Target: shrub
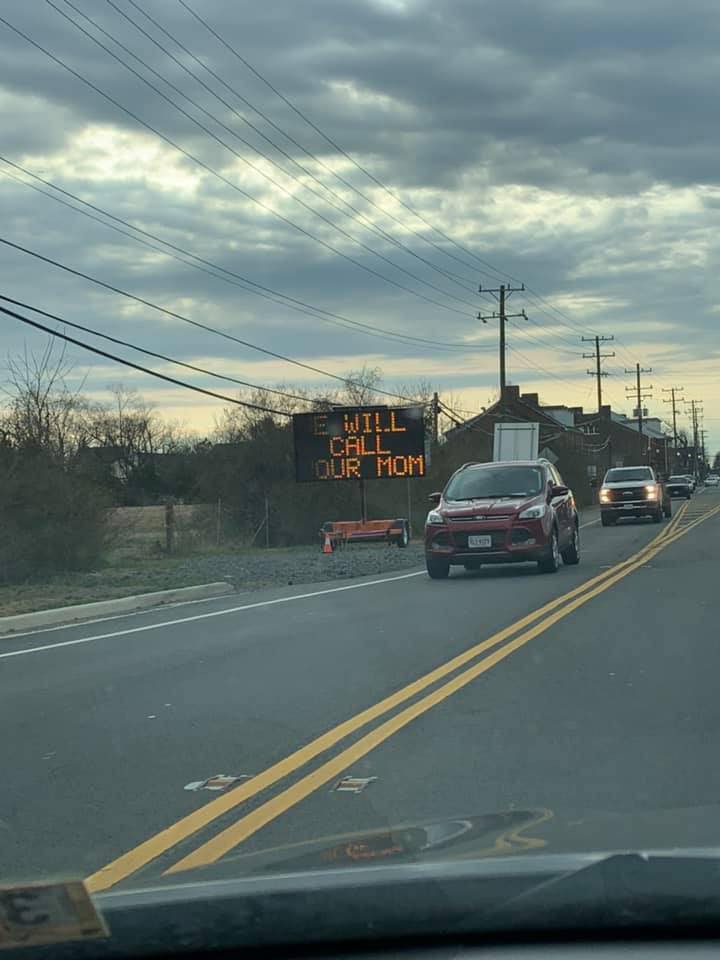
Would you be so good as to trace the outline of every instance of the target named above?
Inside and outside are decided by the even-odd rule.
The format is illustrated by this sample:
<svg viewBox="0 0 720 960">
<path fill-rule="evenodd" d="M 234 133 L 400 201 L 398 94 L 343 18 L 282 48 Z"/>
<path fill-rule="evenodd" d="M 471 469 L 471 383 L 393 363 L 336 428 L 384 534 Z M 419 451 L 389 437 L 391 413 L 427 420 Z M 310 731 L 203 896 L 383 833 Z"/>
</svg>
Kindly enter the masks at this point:
<svg viewBox="0 0 720 960">
<path fill-rule="evenodd" d="M 58 463 L 45 452 L 4 451 L 0 459 L 0 582 L 19 582 L 65 572 L 91 569 L 101 559 L 106 541 L 108 506 L 106 496 L 98 487 L 80 473 Z"/>
</svg>

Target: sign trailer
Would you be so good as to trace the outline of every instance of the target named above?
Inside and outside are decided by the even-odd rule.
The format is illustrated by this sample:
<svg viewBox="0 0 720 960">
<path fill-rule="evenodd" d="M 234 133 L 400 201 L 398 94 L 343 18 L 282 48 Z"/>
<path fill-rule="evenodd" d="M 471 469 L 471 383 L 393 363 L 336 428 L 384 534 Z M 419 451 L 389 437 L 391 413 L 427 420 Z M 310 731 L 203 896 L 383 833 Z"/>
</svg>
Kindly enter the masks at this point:
<svg viewBox="0 0 720 960">
<path fill-rule="evenodd" d="M 425 427 L 422 407 L 403 407 L 367 406 L 369 407 L 336 408 L 327 412 L 295 414 L 293 420 L 297 482 L 328 481 L 355 479 L 359 480 L 421 477 L 425 475 Z"/>
<path fill-rule="evenodd" d="M 296 481 L 300 483 L 356 480 L 360 482 L 362 509 L 361 521 L 341 521 L 323 524 L 323 536 L 329 533 L 333 543 L 340 541 L 380 539 L 391 540 L 404 547 L 409 539 L 409 520 L 384 520 L 368 521 L 365 494 L 365 481 L 372 479 L 405 479 L 426 476 L 426 462 L 424 410 L 422 406 L 392 407 L 374 406 L 337 407 L 327 411 L 293 415 Z"/>
</svg>

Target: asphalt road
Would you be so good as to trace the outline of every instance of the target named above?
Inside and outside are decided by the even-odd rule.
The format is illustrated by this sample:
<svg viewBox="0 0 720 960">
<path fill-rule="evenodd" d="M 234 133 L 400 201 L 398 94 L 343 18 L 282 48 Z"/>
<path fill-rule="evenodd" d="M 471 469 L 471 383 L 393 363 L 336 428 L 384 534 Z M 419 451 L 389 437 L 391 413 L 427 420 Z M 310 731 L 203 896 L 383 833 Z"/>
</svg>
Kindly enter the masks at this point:
<svg viewBox="0 0 720 960">
<path fill-rule="evenodd" d="M 231 868 L 259 850 L 403 823 L 526 809 L 543 825 L 543 839 L 526 848 L 602 849 L 641 843 L 659 846 L 716 843 L 720 824 L 718 600 L 720 493 L 707 490 L 663 526 L 633 521 L 606 529 L 591 521 L 582 531 L 582 563 L 544 576 L 531 567 L 486 568 L 476 573 L 454 572 L 448 581 L 430 581 L 422 571 L 302 588 L 265 591 L 243 600 L 227 598 L 0 640 L 0 881 L 84 875 L 96 891 L 219 862 Z M 252 777 L 222 792 L 183 789 L 218 773 Z M 332 789 L 346 775 L 374 779 L 358 794 Z"/>
</svg>

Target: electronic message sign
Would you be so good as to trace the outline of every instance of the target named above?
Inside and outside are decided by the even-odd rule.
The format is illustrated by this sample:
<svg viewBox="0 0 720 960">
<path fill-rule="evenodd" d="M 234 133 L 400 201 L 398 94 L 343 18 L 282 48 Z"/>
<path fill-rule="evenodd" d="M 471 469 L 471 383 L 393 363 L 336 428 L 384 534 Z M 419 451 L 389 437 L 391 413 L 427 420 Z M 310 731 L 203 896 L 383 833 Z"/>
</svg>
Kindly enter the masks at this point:
<svg viewBox="0 0 720 960">
<path fill-rule="evenodd" d="M 338 408 L 325 412 L 294 414 L 293 419 L 296 471 L 297 482 L 420 477 L 425 476 L 425 431 L 423 406 L 405 407 L 369 406 Z"/>
</svg>

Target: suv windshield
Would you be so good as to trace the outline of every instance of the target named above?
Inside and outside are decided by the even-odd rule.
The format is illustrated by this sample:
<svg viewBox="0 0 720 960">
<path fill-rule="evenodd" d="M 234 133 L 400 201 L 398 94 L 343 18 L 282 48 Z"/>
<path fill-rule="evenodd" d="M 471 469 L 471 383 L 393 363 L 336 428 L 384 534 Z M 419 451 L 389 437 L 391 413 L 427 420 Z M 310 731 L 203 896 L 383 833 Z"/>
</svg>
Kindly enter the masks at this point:
<svg viewBox="0 0 720 960">
<path fill-rule="evenodd" d="M 671 476 L 668 482 L 673 483 L 688 483 L 688 478 L 683 476 Z"/>
<path fill-rule="evenodd" d="M 625 469 L 615 469 L 608 471 L 605 477 L 605 483 L 648 480 L 653 480 L 653 476 L 650 468 L 627 468 Z"/>
<path fill-rule="evenodd" d="M 543 484 L 543 476 L 541 468 L 525 466 L 506 466 L 502 467 L 485 467 L 469 468 L 452 478 L 445 493 L 445 500 L 463 500 L 493 497 L 525 497 L 540 494 Z"/>
</svg>

